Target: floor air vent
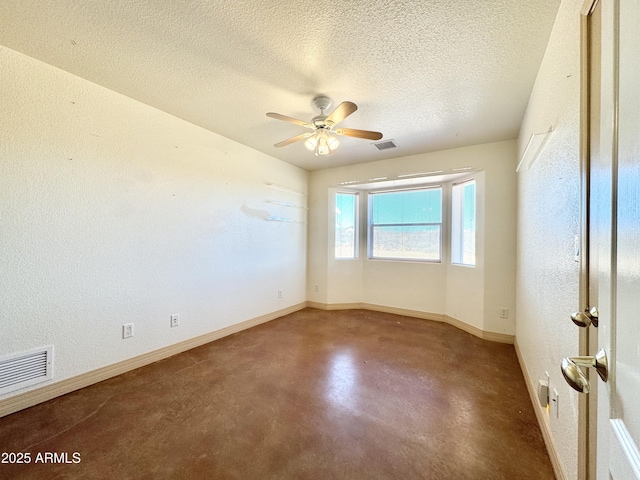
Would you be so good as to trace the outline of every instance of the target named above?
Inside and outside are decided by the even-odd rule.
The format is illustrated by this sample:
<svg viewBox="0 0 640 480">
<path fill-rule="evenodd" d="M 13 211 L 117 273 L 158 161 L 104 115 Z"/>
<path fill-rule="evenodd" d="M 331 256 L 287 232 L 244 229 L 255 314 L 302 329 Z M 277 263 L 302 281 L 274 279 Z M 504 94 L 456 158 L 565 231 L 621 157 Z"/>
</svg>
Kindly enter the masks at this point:
<svg viewBox="0 0 640 480">
<path fill-rule="evenodd" d="M 51 379 L 53 368 L 53 346 L 48 346 L 20 353 L 6 357 L 0 359 L 0 394 L 4 394 L 36 384 Z"/>
<path fill-rule="evenodd" d="M 372 144 L 379 150 L 384 150 L 394 148 L 398 147 L 397 146 L 393 140 L 389 140 L 385 141 Z"/>
</svg>

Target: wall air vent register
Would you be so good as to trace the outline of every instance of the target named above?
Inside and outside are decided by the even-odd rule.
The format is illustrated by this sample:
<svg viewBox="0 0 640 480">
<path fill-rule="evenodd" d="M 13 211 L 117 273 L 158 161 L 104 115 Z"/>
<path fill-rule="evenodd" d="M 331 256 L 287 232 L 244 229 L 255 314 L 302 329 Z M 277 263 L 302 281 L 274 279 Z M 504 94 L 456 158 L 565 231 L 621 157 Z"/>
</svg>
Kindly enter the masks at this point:
<svg viewBox="0 0 640 480">
<path fill-rule="evenodd" d="M 53 346 L 40 347 L 40 348 L 4 357 L 0 359 L 0 395 L 15 391 L 51 379 L 53 372 Z"/>
</svg>

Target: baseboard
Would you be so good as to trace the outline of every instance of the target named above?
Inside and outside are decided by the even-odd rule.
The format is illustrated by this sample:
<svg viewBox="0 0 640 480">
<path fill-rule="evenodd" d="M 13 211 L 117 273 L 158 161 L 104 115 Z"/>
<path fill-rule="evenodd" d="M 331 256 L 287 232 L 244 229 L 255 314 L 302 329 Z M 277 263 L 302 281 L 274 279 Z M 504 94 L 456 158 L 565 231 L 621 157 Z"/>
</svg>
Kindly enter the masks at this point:
<svg viewBox="0 0 640 480">
<path fill-rule="evenodd" d="M 0 418 L 7 415 L 63 395 L 158 361 L 230 335 L 256 326 L 302 309 L 307 306 L 307 301 L 248 320 L 190 339 L 129 359 L 88 372 L 4 399 L 0 401 Z"/>
<path fill-rule="evenodd" d="M 566 476 L 563 468 L 546 418 L 544 409 L 539 404 L 537 392 L 534 385 L 531 384 L 529 374 L 521 352 L 516 339 L 514 345 L 516 353 L 525 381 L 530 397 L 540 428 L 552 466 L 557 480 L 566 480 Z"/>
<path fill-rule="evenodd" d="M 358 302 L 352 303 L 335 303 L 329 304 L 318 302 L 307 301 L 307 307 L 314 308 L 322 310 L 337 310 L 358 309 L 362 309 L 362 303 Z"/>
<path fill-rule="evenodd" d="M 485 340 L 492 341 L 500 343 L 513 344 L 515 339 L 514 335 L 505 334 L 483 330 L 479 328 L 461 321 L 453 317 L 447 315 L 445 321 L 453 326 Z"/>
<path fill-rule="evenodd" d="M 376 304 L 362 303 L 361 308 L 374 311 L 407 316 L 422 319 L 441 322 L 445 322 L 445 315 L 427 312 L 409 309 Z"/>
<path fill-rule="evenodd" d="M 308 307 L 326 310 L 363 309 L 406 316 L 423 319 L 447 323 L 459 329 L 485 340 L 509 344 L 514 344 L 514 336 L 512 335 L 486 331 L 455 318 L 447 315 L 421 311 L 417 310 L 360 302 L 350 303 L 339 303 L 329 304 L 310 301 L 306 303 Z"/>
<path fill-rule="evenodd" d="M 464 331 L 480 338 L 484 338 L 484 334 L 485 332 L 481 329 L 475 326 L 471 325 L 453 317 L 446 315 L 444 320 L 451 325 Z"/>
<path fill-rule="evenodd" d="M 483 331 L 483 335 L 482 338 L 486 340 L 495 342 L 508 344 L 513 345 L 515 341 L 515 335 L 506 334 L 495 332 L 487 331 Z"/>
</svg>

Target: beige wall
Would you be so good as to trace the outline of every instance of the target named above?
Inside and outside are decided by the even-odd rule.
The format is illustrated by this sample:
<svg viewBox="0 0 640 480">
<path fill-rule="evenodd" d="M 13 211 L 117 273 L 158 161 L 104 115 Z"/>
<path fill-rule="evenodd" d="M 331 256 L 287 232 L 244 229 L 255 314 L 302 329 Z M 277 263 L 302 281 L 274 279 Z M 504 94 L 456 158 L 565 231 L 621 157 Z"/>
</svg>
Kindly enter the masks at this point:
<svg viewBox="0 0 640 480">
<path fill-rule="evenodd" d="M 53 343 L 55 349 L 54 382 L 71 377 L 305 301 L 306 259 L 305 208 L 288 208 L 267 202 L 273 200 L 306 204 L 307 172 L 9 49 L 0 46 L 0 199 L 0 357 Z M 123 341 L 121 324 L 133 322 L 135 337 Z M 267 187 L 269 181 L 299 190 L 303 195 Z M 298 223 L 266 221 L 268 215 L 302 220 Z M 180 327 L 169 328 L 170 314 L 180 314 Z M 283 290 L 283 298 L 278 299 L 277 290 Z"/>
<path fill-rule="evenodd" d="M 532 134 L 547 131 L 551 125 L 554 129 L 540 153 L 529 168 L 529 162 L 518 172 L 518 201 L 517 316 L 516 338 L 530 377 L 526 379 L 535 389 L 538 379 L 543 379 L 547 371 L 550 375 L 550 387 L 558 390 L 560 417 L 554 418 L 536 404 L 550 431 L 564 471 L 568 479 L 577 479 L 578 394 L 569 388 L 562 377 L 560 367 L 561 358 L 578 353 L 578 329 L 569 318 L 570 312 L 578 310 L 579 265 L 574 259 L 574 236 L 579 233 L 580 193 L 579 148 L 580 61 L 579 53 L 581 0 L 563 0 L 530 100 L 519 138 L 519 153 L 523 152 Z"/>
<path fill-rule="evenodd" d="M 486 331 L 508 334 L 514 334 L 515 287 L 515 202 L 516 194 L 515 175 L 516 141 L 507 141 L 324 170 L 312 172 L 310 176 L 310 201 L 308 293 L 308 300 L 328 304 L 361 302 L 450 316 Z M 478 266 L 473 269 L 449 264 L 448 248 L 442 264 L 381 261 L 371 261 L 366 258 L 366 243 L 362 244 L 360 259 L 354 260 L 335 260 L 333 256 L 333 222 L 332 195 L 335 187 L 342 182 L 436 170 L 447 170 L 470 167 L 481 172 L 478 176 Z M 500 319 L 499 307 L 509 308 L 511 315 L 509 319 Z"/>
</svg>

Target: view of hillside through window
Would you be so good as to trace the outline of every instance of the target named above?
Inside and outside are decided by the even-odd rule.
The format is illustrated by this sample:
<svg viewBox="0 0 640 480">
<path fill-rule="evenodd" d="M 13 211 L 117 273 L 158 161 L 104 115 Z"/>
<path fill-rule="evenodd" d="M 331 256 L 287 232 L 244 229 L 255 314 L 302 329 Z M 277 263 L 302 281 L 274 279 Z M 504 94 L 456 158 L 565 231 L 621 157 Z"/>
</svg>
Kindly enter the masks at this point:
<svg viewBox="0 0 640 480">
<path fill-rule="evenodd" d="M 369 194 L 370 206 L 370 258 L 389 259 L 399 259 L 433 261 L 441 261 L 442 198 L 442 189 L 438 187 L 420 189 L 374 193 Z"/>
<path fill-rule="evenodd" d="M 432 186 L 409 189 L 378 192 L 368 192 L 368 258 L 375 259 L 406 260 L 438 262 L 442 260 L 442 238 L 443 192 L 441 186 Z M 476 266 L 476 181 L 473 179 L 451 186 L 451 262 L 455 264 Z M 335 198 L 335 259 L 353 259 L 358 257 L 358 192 L 338 192 Z"/>
</svg>

